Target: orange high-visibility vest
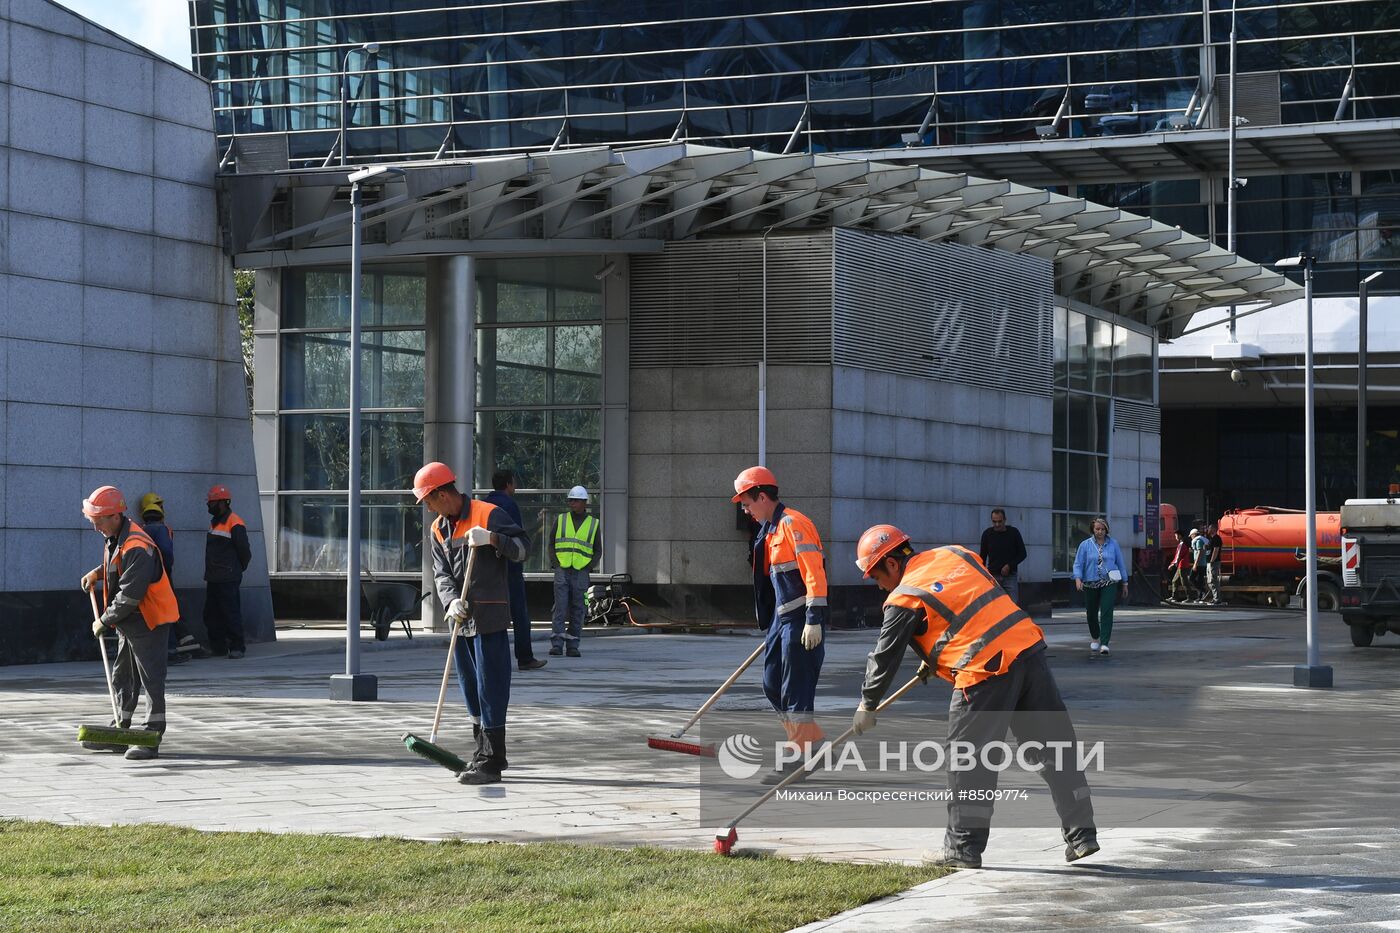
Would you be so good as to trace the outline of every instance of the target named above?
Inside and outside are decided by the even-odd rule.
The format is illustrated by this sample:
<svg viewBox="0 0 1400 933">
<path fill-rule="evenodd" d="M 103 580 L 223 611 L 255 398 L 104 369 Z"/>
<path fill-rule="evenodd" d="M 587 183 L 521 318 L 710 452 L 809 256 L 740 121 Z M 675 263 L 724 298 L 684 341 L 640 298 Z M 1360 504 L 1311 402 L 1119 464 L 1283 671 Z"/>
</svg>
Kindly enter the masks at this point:
<svg viewBox="0 0 1400 933">
<path fill-rule="evenodd" d="M 160 625 L 178 621 L 180 616 L 177 601 L 159 549 L 142 527 L 132 521 L 129 525 L 128 537 L 121 544 L 112 562 L 120 580 L 122 555 L 133 548 L 144 548 L 154 556 L 160 576 L 149 584 L 138 608 L 149 629 L 155 629 Z M 110 601 L 106 586 L 110 576 L 108 555 L 104 548 L 104 571 L 103 575 L 104 611 Z"/>
<path fill-rule="evenodd" d="M 466 515 L 461 517 L 451 525 L 450 539 L 464 539 L 472 527 L 488 528 L 489 514 L 499 506 L 476 499 L 468 499 L 470 507 Z M 440 543 L 446 544 L 448 539 L 443 530 L 447 523 L 445 518 L 440 517 L 431 525 L 434 538 Z"/>
<path fill-rule="evenodd" d="M 997 583 L 976 555 L 960 547 L 948 546 L 918 553 L 908 561 L 900 585 L 891 592 L 885 603 L 924 612 L 927 622 L 924 633 L 912 639 L 918 653 L 944 678 L 961 690 L 1004 671 L 1019 654 L 1044 640 L 1042 631 Z"/>
</svg>

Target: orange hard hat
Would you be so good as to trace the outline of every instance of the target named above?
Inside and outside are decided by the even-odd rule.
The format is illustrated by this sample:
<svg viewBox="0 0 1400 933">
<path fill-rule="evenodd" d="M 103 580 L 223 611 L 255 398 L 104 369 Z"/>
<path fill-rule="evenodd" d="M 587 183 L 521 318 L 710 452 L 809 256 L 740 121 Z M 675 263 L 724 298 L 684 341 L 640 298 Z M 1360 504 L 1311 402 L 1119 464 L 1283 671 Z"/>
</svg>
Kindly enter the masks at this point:
<svg viewBox="0 0 1400 933">
<path fill-rule="evenodd" d="M 880 524 L 871 527 L 864 532 L 858 542 L 856 564 L 866 577 L 870 576 L 870 571 L 897 548 L 910 541 L 909 536 L 893 525 Z"/>
<path fill-rule="evenodd" d="M 207 496 L 207 501 L 212 502 L 220 500 L 232 500 L 231 491 L 224 485 L 218 484 L 211 487 Z"/>
<path fill-rule="evenodd" d="M 425 465 L 417 471 L 413 484 L 413 492 L 417 502 L 421 503 L 432 491 L 442 486 L 456 482 L 457 478 L 452 469 L 442 462 L 433 461 Z"/>
<path fill-rule="evenodd" d="M 100 487 L 93 491 L 87 499 L 83 500 L 82 507 L 83 514 L 90 518 L 123 514 L 127 508 L 122 493 L 115 487 L 109 485 Z"/>
<path fill-rule="evenodd" d="M 734 481 L 735 494 L 731 501 L 738 503 L 746 492 L 758 486 L 771 486 L 776 487 L 778 484 L 775 475 L 764 466 L 755 466 L 743 470 Z"/>
</svg>

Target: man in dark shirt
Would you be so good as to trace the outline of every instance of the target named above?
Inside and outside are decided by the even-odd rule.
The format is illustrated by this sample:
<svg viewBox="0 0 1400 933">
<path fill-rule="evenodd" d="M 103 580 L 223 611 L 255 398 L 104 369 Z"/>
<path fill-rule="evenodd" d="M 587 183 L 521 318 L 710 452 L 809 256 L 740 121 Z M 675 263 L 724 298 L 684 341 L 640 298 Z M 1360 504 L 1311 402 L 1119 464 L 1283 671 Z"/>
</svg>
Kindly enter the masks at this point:
<svg viewBox="0 0 1400 933">
<path fill-rule="evenodd" d="M 1027 553 L 1022 537 L 1018 529 L 1007 524 L 1005 511 L 1001 508 L 994 508 L 990 514 L 991 526 L 982 533 L 980 547 L 980 556 L 987 569 L 991 571 L 998 583 L 1015 602 L 1019 603 L 1019 584 L 1018 565 L 1025 560 Z"/>
<path fill-rule="evenodd" d="M 231 492 L 225 485 L 217 484 L 210 489 L 207 499 L 207 506 L 211 519 L 206 539 L 206 557 L 204 577 L 206 584 L 205 622 L 214 655 L 236 660 L 244 657 L 246 649 L 241 612 L 240 586 L 243 574 L 251 562 L 251 550 L 245 522 L 231 510 Z"/>
<path fill-rule="evenodd" d="M 508 561 L 508 596 L 512 621 L 514 644 L 514 652 L 519 670 L 528 671 L 543 668 L 547 662 L 534 656 L 531 641 L 531 622 L 528 609 L 522 563 L 517 561 Z M 524 527 L 522 513 L 514 498 L 516 486 L 513 471 L 501 468 L 493 473 L 493 492 L 484 497 L 484 501 L 499 506 L 512 518 L 517 526 Z"/>
</svg>

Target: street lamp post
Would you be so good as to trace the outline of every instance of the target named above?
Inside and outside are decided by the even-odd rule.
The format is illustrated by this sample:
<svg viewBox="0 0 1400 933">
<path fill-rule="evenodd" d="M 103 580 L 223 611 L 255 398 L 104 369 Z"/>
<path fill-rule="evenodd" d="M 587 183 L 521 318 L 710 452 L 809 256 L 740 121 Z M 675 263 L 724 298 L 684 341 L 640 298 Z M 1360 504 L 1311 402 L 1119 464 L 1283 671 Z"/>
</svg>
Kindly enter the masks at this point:
<svg viewBox="0 0 1400 933">
<path fill-rule="evenodd" d="M 1318 636 L 1316 481 L 1316 446 L 1314 400 L 1315 379 L 1313 345 L 1313 274 L 1315 257 L 1305 254 L 1280 260 L 1274 265 L 1281 269 L 1302 269 L 1304 274 L 1306 331 L 1305 348 L 1305 439 L 1305 485 L 1306 541 L 1305 586 L 1307 662 L 1294 668 L 1294 685 L 1301 687 L 1330 688 L 1333 684 L 1332 668 L 1321 664 Z"/>
<path fill-rule="evenodd" d="M 1363 279 L 1359 285 L 1358 350 L 1357 366 L 1358 370 L 1357 457 L 1357 471 L 1356 494 L 1357 498 L 1364 498 L 1366 494 L 1366 464 L 1367 446 L 1366 442 L 1367 400 L 1367 364 L 1366 360 L 1368 333 L 1368 285 L 1382 275 L 1383 271 L 1377 271 Z"/>
<path fill-rule="evenodd" d="M 361 399 L 360 372 L 362 316 L 361 299 L 362 186 L 367 182 L 382 181 L 393 175 L 403 175 L 403 170 L 386 166 L 375 166 L 351 173 L 347 179 L 350 183 L 351 223 L 349 406 L 347 550 L 345 674 L 331 676 L 330 699 L 335 700 L 372 701 L 377 700 L 377 677 L 360 672 L 360 521 L 361 499 Z"/>
<path fill-rule="evenodd" d="M 348 112 L 349 90 L 348 63 L 350 56 L 360 51 L 371 57 L 375 56 L 380 48 L 379 43 L 369 42 L 348 50 L 343 58 L 342 63 L 340 90 L 340 126 L 339 149 L 339 164 L 342 168 L 346 165 L 348 144 Z"/>
</svg>

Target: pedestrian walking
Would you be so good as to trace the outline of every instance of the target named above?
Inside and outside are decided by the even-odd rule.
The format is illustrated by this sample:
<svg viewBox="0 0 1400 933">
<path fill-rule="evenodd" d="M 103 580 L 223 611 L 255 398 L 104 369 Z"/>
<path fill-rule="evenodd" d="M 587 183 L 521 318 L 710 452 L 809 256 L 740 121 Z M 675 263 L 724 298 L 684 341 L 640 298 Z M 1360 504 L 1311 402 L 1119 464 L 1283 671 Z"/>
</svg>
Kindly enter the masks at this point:
<svg viewBox="0 0 1400 933">
<path fill-rule="evenodd" d="M 1178 528 L 1175 532 L 1177 545 L 1168 569 L 1172 573 L 1167 602 L 1178 603 L 1194 601 L 1199 598 L 1191 582 L 1191 556 L 1190 545 L 1182 531 Z M 1178 597 L 1178 590 L 1186 595 L 1186 600 Z"/>
<path fill-rule="evenodd" d="M 1202 604 L 1206 602 L 1206 569 L 1209 540 L 1198 528 L 1192 528 L 1190 534 L 1190 545 L 1192 557 L 1192 582 L 1198 594 L 1196 602 Z"/>
<path fill-rule="evenodd" d="M 85 593 L 100 585 L 102 613 L 91 628 L 98 639 L 115 630 L 119 647 L 111 676 L 120 716 L 112 725 L 129 729 L 142 691 L 146 694 L 146 713 L 143 729 L 163 735 L 166 729 L 165 685 L 167 669 L 167 632 L 160 628 L 178 619 L 178 605 L 158 547 L 145 530 L 127 517 L 124 496 L 112 485 L 96 489 L 82 504 L 83 514 L 106 540 L 102 564 L 81 577 L 80 585 Z M 128 760 L 146 760 L 158 757 L 158 747 L 130 746 L 84 741 L 83 746 L 91 750 L 124 751 Z"/>
<path fill-rule="evenodd" d="M 1027 552 L 1019 529 L 1007 523 L 1005 509 L 995 507 L 990 514 L 991 526 L 982 533 L 980 547 L 980 557 L 984 564 L 1011 598 L 1019 605 L 1019 584 L 1018 567 L 1026 558 Z"/>
<path fill-rule="evenodd" d="M 828 619 L 827 586 L 821 540 L 811 519 L 780 501 L 776 476 L 765 467 L 757 466 L 742 471 L 735 480 L 733 499 L 760 527 L 751 547 L 756 619 L 765 636 L 764 691 L 768 701 L 781 718 L 789 746 L 801 754 L 787 757 L 788 764 L 771 772 L 762 779 L 763 784 L 778 784 L 791 769 L 800 769 L 812 746 L 825 738 L 814 717 L 815 694 L 825 654 L 824 631 Z"/>
<path fill-rule="evenodd" d="M 1212 605 L 1221 605 L 1224 601 L 1221 596 L 1221 557 L 1223 542 L 1216 525 L 1212 523 L 1206 527 L 1204 535 L 1206 539 L 1205 556 L 1205 575 L 1207 594 L 1203 597 Z"/>
<path fill-rule="evenodd" d="M 481 785 L 499 782 L 507 765 L 506 727 L 511 678 L 509 561 L 523 562 L 528 557 L 528 539 L 524 531 L 504 509 L 487 502 L 468 498 L 457 489 L 455 473 L 445 464 L 435 461 L 422 466 L 415 476 L 413 492 L 417 501 L 437 517 L 431 526 L 435 588 L 449 619 L 460 631 L 453 644 L 453 659 L 464 701 L 471 717 L 476 748 L 467 768 L 457 778 L 462 784 Z"/>
<path fill-rule="evenodd" d="M 1126 598 L 1128 573 L 1119 544 L 1109 534 L 1109 527 L 1105 518 L 1094 518 L 1091 527 L 1091 536 L 1080 543 L 1075 557 L 1073 574 L 1076 588 L 1084 594 L 1088 626 L 1091 637 L 1090 654 L 1108 655 L 1113 622 L 1114 605 L 1120 597 Z"/>
<path fill-rule="evenodd" d="M 580 643 L 585 611 L 585 595 L 590 583 L 589 572 L 598 559 L 599 521 L 588 513 L 589 494 L 585 487 L 576 484 L 568 494 L 568 510 L 557 517 L 553 528 L 554 582 L 554 603 L 552 617 L 552 642 L 549 655 L 560 656 L 581 657 Z"/>
<path fill-rule="evenodd" d="M 534 656 L 531 640 L 531 621 L 528 608 L 524 576 L 523 563 L 518 561 L 508 561 L 508 593 L 513 633 L 514 651 L 518 669 L 522 671 L 536 670 L 545 667 L 547 662 Z M 524 527 L 523 517 L 518 504 L 514 498 L 516 484 L 513 471 L 500 468 L 493 473 L 493 491 L 484 497 L 484 501 L 502 508 L 517 526 Z"/>
<path fill-rule="evenodd" d="M 207 495 L 207 508 L 212 520 L 206 538 L 205 568 L 206 596 L 204 616 L 212 654 L 235 660 L 245 657 L 246 646 L 241 609 L 240 587 L 243 574 L 251 561 L 251 550 L 245 522 L 231 509 L 231 493 L 227 486 L 219 484 L 212 486 Z"/>
<path fill-rule="evenodd" d="M 868 657 L 861 698 L 851 726 L 859 734 L 875 725 L 875 710 L 891 686 L 910 644 L 922 661 L 917 673 L 926 682 L 933 674 L 951 683 L 947 744 L 968 743 L 976 749 L 972 768 L 948 768 L 948 818 L 942 851 L 926 853 L 927 860 L 952 867 L 979 868 L 989 836 L 998 772 L 989 768 L 982 750 L 987 744 L 1004 742 L 1009 727 L 1049 787 L 1062 829 L 1066 862 L 1073 862 L 1099 851 L 1089 786 L 1076 756 L 1051 754 L 1047 749 L 1072 747 L 1076 741 L 1074 727 L 1045 657 L 1044 633 L 1008 596 L 976 555 L 953 545 L 915 553 L 907 535 L 891 524 L 868 528 L 857 544 L 857 568 L 888 594 L 876 646 Z"/>
</svg>

